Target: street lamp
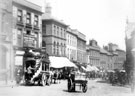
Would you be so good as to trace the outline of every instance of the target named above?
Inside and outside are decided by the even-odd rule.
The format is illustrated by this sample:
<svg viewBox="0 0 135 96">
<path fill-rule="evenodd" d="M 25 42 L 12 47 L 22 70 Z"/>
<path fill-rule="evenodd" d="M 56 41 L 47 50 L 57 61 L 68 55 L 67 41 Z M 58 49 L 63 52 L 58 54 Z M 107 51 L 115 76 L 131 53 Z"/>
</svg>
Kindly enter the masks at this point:
<svg viewBox="0 0 135 96">
<path fill-rule="evenodd" d="M 134 92 L 135 86 L 135 49 L 134 47 L 131 51 L 132 57 L 132 63 L 133 67 L 132 72 L 132 81 L 131 84 L 132 82 L 131 87 L 131 92 Z"/>
</svg>

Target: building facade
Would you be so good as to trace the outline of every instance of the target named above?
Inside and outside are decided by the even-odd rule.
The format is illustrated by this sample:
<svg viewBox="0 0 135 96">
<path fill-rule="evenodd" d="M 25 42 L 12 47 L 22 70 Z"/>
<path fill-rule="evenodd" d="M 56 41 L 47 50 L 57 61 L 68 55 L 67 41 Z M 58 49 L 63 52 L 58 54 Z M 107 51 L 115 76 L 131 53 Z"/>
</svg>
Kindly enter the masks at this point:
<svg viewBox="0 0 135 96">
<path fill-rule="evenodd" d="M 13 5 L 12 9 L 13 13 L 13 30 L 12 28 L 13 36 L 13 44 L 15 51 L 15 65 L 24 65 L 22 64 L 23 62 L 23 55 L 26 49 L 27 48 L 37 50 L 41 49 L 42 32 L 41 29 L 42 26 L 40 25 L 42 24 L 41 19 L 42 12 L 41 11 L 41 7 L 30 2 L 23 0 L 13 0 Z"/>
<path fill-rule="evenodd" d="M 74 30 L 68 27 L 66 33 L 66 56 L 67 56 L 69 60 L 77 61 L 77 34 L 76 30 Z"/>
<path fill-rule="evenodd" d="M 85 35 L 78 31 L 77 32 L 77 61 L 82 64 L 82 63 L 86 63 L 86 38 L 85 40 L 86 36 Z"/>
<path fill-rule="evenodd" d="M 89 43 L 89 45 L 87 45 L 86 52 L 87 52 L 88 60 L 88 64 L 94 65 L 95 66 L 100 67 L 100 48 L 97 43 L 98 42 L 94 40 L 90 40 Z"/>
<path fill-rule="evenodd" d="M 43 35 L 41 36 L 43 36 L 42 43 L 42 47 L 45 48 L 47 53 L 51 56 L 60 56 L 65 57 L 66 55 L 66 33 L 67 25 L 61 21 L 57 19 L 52 16 L 51 15 L 51 7 L 52 6 L 48 5 L 47 4 L 45 14 L 43 14 L 42 19 L 42 31 Z"/>
<path fill-rule="evenodd" d="M 108 63 L 108 52 L 103 48 L 101 48 L 100 51 L 100 67 L 106 70 L 108 70 L 108 66 L 109 68 Z"/>
<path fill-rule="evenodd" d="M 108 68 L 111 69 L 119 69 L 119 70 L 123 69 L 123 67 L 125 63 L 126 59 L 126 55 L 124 50 L 119 49 L 118 45 L 117 44 L 109 43 L 108 46 L 105 46 L 104 50 L 105 48 L 108 53 Z"/>
<path fill-rule="evenodd" d="M 114 63 L 114 69 L 124 69 L 124 65 L 126 61 L 126 52 L 125 51 L 120 49 L 116 49 L 116 51 L 118 54 Z"/>
<path fill-rule="evenodd" d="M 12 39 L 13 37 L 11 29 L 12 31 L 12 0 L 0 0 L 0 80 L 7 80 L 5 81 L 13 79 L 13 70 L 14 66 L 13 68 L 14 62 L 13 63 L 14 58 L 13 51 L 13 46 L 12 46 L 13 44 Z"/>
<path fill-rule="evenodd" d="M 107 46 L 103 46 L 103 48 L 99 47 L 96 40 L 90 40 L 89 45 L 87 45 L 86 49 L 88 60 L 87 60 L 88 62 L 87 63 L 95 66 L 101 69 L 108 70 L 119 69 L 123 69 L 124 63 L 125 65 L 126 58 L 125 51 L 118 48 L 118 45 L 111 43 L 110 42 Z"/>
</svg>

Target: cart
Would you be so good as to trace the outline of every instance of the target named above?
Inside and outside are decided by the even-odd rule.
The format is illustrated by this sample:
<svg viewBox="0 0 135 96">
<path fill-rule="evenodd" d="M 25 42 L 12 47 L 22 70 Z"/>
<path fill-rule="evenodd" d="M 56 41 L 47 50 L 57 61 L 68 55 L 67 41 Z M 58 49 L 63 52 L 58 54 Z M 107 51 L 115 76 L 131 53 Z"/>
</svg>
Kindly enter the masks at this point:
<svg viewBox="0 0 135 96">
<path fill-rule="evenodd" d="M 24 63 L 24 79 L 25 85 L 29 85 L 33 84 L 33 85 L 37 83 L 38 85 L 47 86 L 45 85 L 50 85 L 51 79 L 50 81 L 50 77 L 49 68 L 50 70 L 49 65 L 49 59 L 45 53 L 43 54 L 39 54 L 41 55 L 37 57 L 32 54 L 33 53 L 27 52 L 29 53 L 25 54 Z"/>
<path fill-rule="evenodd" d="M 87 90 L 87 85 L 88 81 L 86 79 L 86 75 L 82 74 L 70 74 L 68 80 L 68 85 L 67 83 L 68 91 L 69 92 L 75 92 L 76 91 L 76 87 L 79 86 L 80 88 L 80 90 L 83 90 L 81 91 L 85 93 Z"/>
</svg>

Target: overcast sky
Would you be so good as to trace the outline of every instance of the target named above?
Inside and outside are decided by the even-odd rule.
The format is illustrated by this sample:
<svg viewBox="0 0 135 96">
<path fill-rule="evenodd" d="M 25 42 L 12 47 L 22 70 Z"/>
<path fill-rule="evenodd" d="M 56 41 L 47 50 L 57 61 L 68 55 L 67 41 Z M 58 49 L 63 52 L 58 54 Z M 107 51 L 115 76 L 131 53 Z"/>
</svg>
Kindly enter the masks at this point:
<svg viewBox="0 0 135 96">
<path fill-rule="evenodd" d="M 71 28 L 76 29 L 86 35 L 87 44 L 89 39 L 93 39 L 97 40 L 98 43 L 101 48 L 104 45 L 106 45 L 111 42 L 116 44 L 120 47 L 118 48 L 125 50 L 125 35 L 126 19 L 127 17 L 130 18 L 132 17 L 133 9 L 132 11 L 133 4 L 133 0 L 46 0 L 46 2 L 50 2 L 52 7 L 52 15 L 57 18 L 64 21 L 66 24 L 71 26 Z M 27 0 L 42 6 L 44 7 L 42 8 L 44 11 L 45 0 Z"/>
</svg>

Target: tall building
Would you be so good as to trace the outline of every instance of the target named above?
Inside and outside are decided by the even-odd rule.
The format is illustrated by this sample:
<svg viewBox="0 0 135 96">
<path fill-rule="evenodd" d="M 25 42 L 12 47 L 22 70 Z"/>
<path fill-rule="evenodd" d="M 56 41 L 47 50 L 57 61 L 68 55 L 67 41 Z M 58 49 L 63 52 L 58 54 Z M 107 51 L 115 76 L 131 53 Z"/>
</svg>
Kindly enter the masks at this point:
<svg viewBox="0 0 135 96">
<path fill-rule="evenodd" d="M 41 23 L 42 25 L 41 18 L 42 13 L 41 11 L 41 7 L 37 5 L 32 3 L 25 0 L 13 0 L 12 13 L 13 11 L 13 30 L 12 28 L 13 36 L 13 43 L 15 55 L 15 60 L 14 64 L 17 65 L 23 65 L 23 55 L 26 49 L 27 48 L 36 50 L 40 50 L 41 48 L 42 41 L 41 43 L 42 38 Z"/>
<path fill-rule="evenodd" d="M 66 24 L 59 20 L 55 18 L 51 15 L 51 6 L 48 4 L 47 3 L 45 10 L 46 8 L 45 12 L 42 17 L 42 34 L 43 32 L 42 39 L 43 37 L 42 41 L 42 45 L 44 45 L 41 47 L 45 48 L 47 53 L 51 56 L 60 56 L 65 57 L 66 55 L 66 30 L 68 26 Z"/>
<path fill-rule="evenodd" d="M 69 60 L 77 61 L 77 34 L 76 30 L 74 30 L 68 27 L 66 33 L 66 56 L 67 56 Z"/>
</svg>

